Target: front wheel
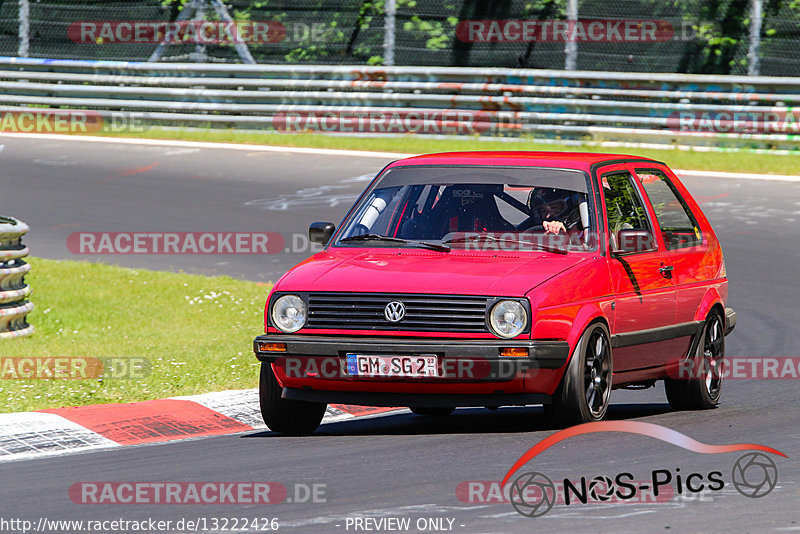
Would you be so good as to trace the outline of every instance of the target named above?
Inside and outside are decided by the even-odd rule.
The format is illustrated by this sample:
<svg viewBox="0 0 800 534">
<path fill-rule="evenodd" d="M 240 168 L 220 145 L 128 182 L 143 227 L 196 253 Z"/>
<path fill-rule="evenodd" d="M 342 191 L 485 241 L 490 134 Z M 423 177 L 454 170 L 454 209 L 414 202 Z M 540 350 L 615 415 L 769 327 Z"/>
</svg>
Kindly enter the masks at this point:
<svg viewBox="0 0 800 534">
<path fill-rule="evenodd" d="M 289 435 L 307 435 L 313 433 L 320 425 L 328 404 L 285 399 L 281 397 L 282 389 L 276 379 L 270 363 L 262 362 L 261 366 L 259 387 L 260 407 L 263 420 L 270 430 Z"/>
<path fill-rule="evenodd" d="M 544 410 L 559 427 L 566 427 L 601 420 L 607 412 L 612 384 L 613 361 L 608 328 L 602 323 L 593 323 L 584 332 L 577 344 L 561 382 L 553 397 L 552 404 L 544 405 Z"/>
<path fill-rule="evenodd" d="M 719 402 L 722 386 L 722 368 L 725 356 L 724 332 L 722 319 L 719 313 L 713 311 L 705 321 L 699 342 L 693 354 L 688 354 L 686 358 L 681 364 L 681 372 L 687 372 L 688 377 L 665 379 L 665 388 L 668 401 L 672 408 L 678 410 L 697 410 L 714 408 Z"/>
</svg>

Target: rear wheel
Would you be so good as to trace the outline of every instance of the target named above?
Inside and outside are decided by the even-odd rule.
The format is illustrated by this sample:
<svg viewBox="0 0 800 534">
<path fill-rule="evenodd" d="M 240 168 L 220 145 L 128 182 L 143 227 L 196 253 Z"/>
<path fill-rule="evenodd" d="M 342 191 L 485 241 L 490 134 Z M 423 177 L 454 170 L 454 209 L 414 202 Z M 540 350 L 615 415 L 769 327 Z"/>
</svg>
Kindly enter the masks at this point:
<svg viewBox="0 0 800 534">
<path fill-rule="evenodd" d="M 715 311 L 710 314 L 706 320 L 701 334 L 701 338 L 693 354 L 689 354 L 682 364 L 682 372 L 688 372 L 688 378 L 666 379 L 665 384 L 667 398 L 671 407 L 677 410 L 690 410 L 709 409 L 715 407 L 719 402 L 722 386 L 722 366 L 724 362 L 725 353 L 724 332 L 722 319 L 719 313 Z"/>
<path fill-rule="evenodd" d="M 558 426 L 565 427 L 601 420 L 605 415 L 608 409 L 612 379 L 613 363 L 609 332 L 604 323 L 594 323 L 588 327 L 579 340 L 560 384 L 553 397 L 552 404 L 544 405 L 544 410 Z"/>
<path fill-rule="evenodd" d="M 263 420 L 270 430 L 289 435 L 305 435 L 313 433 L 320 425 L 328 404 L 285 399 L 281 398 L 282 389 L 275 377 L 270 363 L 262 362 L 261 366 L 259 387 L 260 405 Z"/>
<path fill-rule="evenodd" d="M 455 407 L 410 407 L 409 409 L 415 414 L 425 416 L 442 417 L 450 415 L 454 411 Z"/>
</svg>

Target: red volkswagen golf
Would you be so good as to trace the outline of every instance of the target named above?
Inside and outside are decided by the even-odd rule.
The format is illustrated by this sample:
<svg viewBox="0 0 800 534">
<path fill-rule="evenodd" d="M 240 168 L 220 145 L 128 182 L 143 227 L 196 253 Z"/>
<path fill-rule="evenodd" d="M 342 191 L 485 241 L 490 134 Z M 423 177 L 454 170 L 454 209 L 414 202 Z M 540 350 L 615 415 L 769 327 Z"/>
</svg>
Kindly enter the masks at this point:
<svg viewBox="0 0 800 534">
<path fill-rule="evenodd" d="M 647 387 L 665 379 L 668 401 L 677 409 L 713 408 L 720 399 L 725 336 L 734 328 L 736 314 L 726 306 L 727 280 L 721 247 L 705 215 L 666 164 L 632 156 L 552 152 L 478 152 L 424 155 L 396 161 L 382 170 L 361 195 L 337 230 L 332 223 L 312 223 L 309 238 L 326 248 L 290 270 L 276 283 L 265 308 L 265 333 L 254 340 L 255 353 L 261 363 L 260 398 L 264 422 L 274 431 L 292 434 L 312 433 L 321 422 L 327 403 L 409 407 L 417 415 L 446 416 L 456 407 L 540 404 L 562 426 L 603 419 L 613 388 Z"/>
</svg>

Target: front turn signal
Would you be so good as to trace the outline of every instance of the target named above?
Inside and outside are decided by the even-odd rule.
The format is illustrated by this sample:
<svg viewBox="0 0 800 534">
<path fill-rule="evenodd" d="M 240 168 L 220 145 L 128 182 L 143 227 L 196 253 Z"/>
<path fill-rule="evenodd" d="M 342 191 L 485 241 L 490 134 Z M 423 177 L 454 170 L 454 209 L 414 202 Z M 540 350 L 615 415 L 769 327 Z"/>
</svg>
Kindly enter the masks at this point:
<svg viewBox="0 0 800 534">
<path fill-rule="evenodd" d="M 287 344 L 283 343 L 258 342 L 258 347 L 260 352 L 286 352 L 287 348 Z"/>
<path fill-rule="evenodd" d="M 499 354 L 504 357 L 528 357 L 529 353 L 528 349 L 524 347 L 506 347 L 500 349 Z"/>
</svg>

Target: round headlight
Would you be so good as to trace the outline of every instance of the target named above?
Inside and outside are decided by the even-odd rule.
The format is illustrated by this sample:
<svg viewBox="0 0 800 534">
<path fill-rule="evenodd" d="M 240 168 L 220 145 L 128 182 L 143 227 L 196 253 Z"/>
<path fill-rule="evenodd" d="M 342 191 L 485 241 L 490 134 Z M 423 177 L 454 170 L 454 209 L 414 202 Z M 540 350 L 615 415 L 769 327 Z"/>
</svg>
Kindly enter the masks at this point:
<svg viewBox="0 0 800 534">
<path fill-rule="evenodd" d="M 305 325 L 307 314 L 307 307 L 300 297 L 293 295 L 286 295 L 277 299 L 274 304 L 272 310 L 272 319 L 275 326 L 282 331 L 286 333 L 292 333 L 301 329 Z"/>
<path fill-rule="evenodd" d="M 512 338 L 517 336 L 525 330 L 528 321 L 527 312 L 524 306 L 517 301 L 513 300 L 501 300 L 494 305 L 490 311 L 489 322 L 492 329 L 496 335 L 506 338 Z"/>
</svg>

